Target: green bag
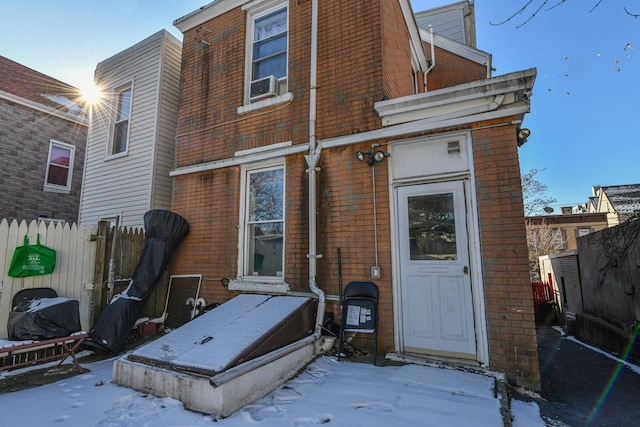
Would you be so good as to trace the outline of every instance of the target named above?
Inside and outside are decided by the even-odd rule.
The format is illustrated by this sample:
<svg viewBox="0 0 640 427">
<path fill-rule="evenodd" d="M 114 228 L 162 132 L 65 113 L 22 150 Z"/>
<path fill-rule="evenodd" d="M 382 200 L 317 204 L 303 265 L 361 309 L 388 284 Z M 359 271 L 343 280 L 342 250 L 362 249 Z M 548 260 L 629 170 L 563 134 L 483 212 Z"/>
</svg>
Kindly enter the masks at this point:
<svg viewBox="0 0 640 427">
<path fill-rule="evenodd" d="M 29 240 L 28 235 L 24 235 L 24 246 L 17 247 L 12 258 L 8 274 L 12 277 L 24 277 L 38 275 L 51 274 L 55 268 L 56 260 L 56 251 L 40 244 L 40 237 L 38 233 L 36 245 L 29 245 Z"/>
</svg>

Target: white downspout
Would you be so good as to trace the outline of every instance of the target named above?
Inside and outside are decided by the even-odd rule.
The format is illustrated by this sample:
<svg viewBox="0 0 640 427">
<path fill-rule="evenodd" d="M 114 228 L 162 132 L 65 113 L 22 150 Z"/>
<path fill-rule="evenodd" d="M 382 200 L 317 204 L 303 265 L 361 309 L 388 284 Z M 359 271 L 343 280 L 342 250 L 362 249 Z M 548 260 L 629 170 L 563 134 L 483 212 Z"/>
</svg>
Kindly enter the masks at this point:
<svg viewBox="0 0 640 427">
<path fill-rule="evenodd" d="M 431 59 L 431 63 L 426 71 L 425 70 L 424 77 L 424 81 L 425 93 L 427 90 L 427 75 L 432 71 L 435 66 L 435 55 L 434 38 L 434 34 L 432 25 L 429 25 L 428 30 L 429 28 L 430 38 Z"/>
<path fill-rule="evenodd" d="M 305 156 L 307 162 L 309 178 L 308 184 L 309 202 L 308 212 L 309 216 L 309 252 L 307 256 L 309 260 L 309 287 L 312 292 L 318 296 L 318 305 L 315 328 L 315 334 L 318 338 L 321 336 L 325 307 L 325 293 L 316 285 L 317 265 L 317 259 L 323 257 L 317 253 L 316 186 L 316 179 L 317 165 L 320 154 L 320 147 L 316 152 L 316 127 L 317 65 L 318 25 L 318 0 L 312 0 L 311 42 L 310 63 L 310 94 L 309 117 L 309 154 Z"/>
</svg>

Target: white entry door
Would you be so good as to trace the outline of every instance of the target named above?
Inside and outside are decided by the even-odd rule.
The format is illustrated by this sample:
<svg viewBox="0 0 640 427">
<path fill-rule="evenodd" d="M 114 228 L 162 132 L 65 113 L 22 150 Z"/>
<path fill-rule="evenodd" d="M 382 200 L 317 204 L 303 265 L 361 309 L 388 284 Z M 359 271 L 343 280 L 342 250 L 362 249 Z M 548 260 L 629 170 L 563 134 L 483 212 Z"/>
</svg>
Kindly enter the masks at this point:
<svg viewBox="0 0 640 427">
<path fill-rule="evenodd" d="M 404 351 L 471 359 L 476 359 L 476 343 L 471 283 L 469 267 L 469 254 L 463 181 L 447 182 L 400 187 L 396 189 L 398 215 L 400 288 L 402 319 L 402 331 Z"/>
</svg>

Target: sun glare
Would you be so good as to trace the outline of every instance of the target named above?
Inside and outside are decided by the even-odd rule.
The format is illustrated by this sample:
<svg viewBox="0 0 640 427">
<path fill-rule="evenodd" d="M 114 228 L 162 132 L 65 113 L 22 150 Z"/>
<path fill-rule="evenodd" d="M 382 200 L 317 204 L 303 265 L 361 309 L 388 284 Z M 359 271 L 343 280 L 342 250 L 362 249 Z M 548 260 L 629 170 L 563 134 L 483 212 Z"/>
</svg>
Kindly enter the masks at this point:
<svg viewBox="0 0 640 427">
<path fill-rule="evenodd" d="M 103 94 L 101 88 L 95 85 L 91 82 L 81 88 L 82 99 L 86 102 L 91 105 L 96 104 L 103 98 Z"/>
</svg>

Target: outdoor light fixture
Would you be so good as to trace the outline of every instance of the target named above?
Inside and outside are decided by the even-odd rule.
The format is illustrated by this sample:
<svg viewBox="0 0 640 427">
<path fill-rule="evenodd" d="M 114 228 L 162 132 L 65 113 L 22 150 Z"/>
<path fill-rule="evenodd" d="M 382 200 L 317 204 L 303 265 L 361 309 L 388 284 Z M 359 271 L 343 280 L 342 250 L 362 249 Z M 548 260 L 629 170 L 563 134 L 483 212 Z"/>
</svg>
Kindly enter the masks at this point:
<svg viewBox="0 0 640 427">
<path fill-rule="evenodd" d="M 531 132 L 528 128 L 518 128 L 517 133 L 517 138 L 518 148 L 526 143 L 528 137 L 530 136 Z"/>
<path fill-rule="evenodd" d="M 357 159 L 361 161 L 367 160 L 367 164 L 371 166 L 376 162 L 381 162 L 384 158 L 389 156 L 390 154 L 379 150 L 375 151 L 371 150 L 366 152 L 358 151 L 356 154 Z"/>
</svg>

